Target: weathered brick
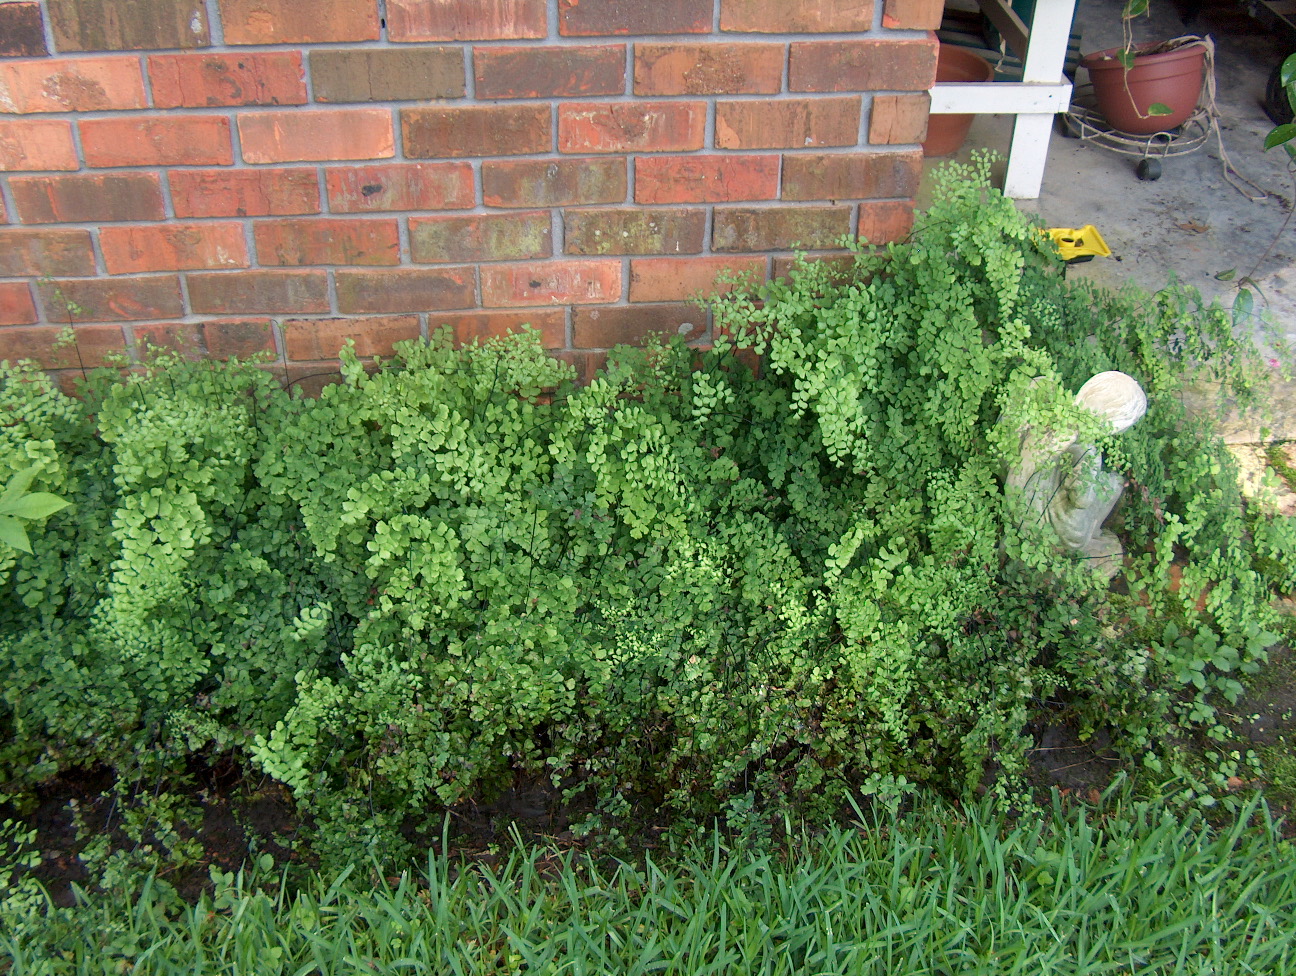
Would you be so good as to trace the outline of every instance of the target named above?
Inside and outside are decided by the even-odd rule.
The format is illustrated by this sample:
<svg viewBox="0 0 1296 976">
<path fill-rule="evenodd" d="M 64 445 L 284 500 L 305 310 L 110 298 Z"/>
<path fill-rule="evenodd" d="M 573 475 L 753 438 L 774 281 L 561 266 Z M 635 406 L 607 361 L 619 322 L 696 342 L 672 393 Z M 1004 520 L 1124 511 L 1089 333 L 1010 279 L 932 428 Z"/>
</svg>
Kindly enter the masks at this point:
<svg viewBox="0 0 1296 976">
<path fill-rule="evenodd" d="M 549 210 L 491 215 L 444 216 L 410 219 L 411 259 L 421 263 L 464 263 L 550 257 L 552 253 L 551 217 Z"/>
<path fill-rule="evenodd" d="M 456 342 L 465 345 L 474 342 L 483 342 L 490 339 L 520 332 L 528 325 L 540 333 L 542 345 L 547 349 L 558 349 L 566 345 L 566 313 L 563 309 L 544 308 L 505 312 L 485 312 L 446 316 L 438 315 L 430 317 L 430 332 L 447 325 L 451 327 Z"/>
<path fill-rule="evenodd" d="M 94 167 L 123 166 L 228 165 L 234 161 L 229 121 L 226 117 L 208 115 L 194 116 L 161 115 L 152 117 L 106 118 L 84 119 L 79 122 L 83 151 L 87 165 Z"/>
<path fill-rule="evenodd" d="M 309 58 L 314 97 L 319 102 L 353 102 L 445 99 L 462 97 L 466 90 L 463 50 L 453 47 L 311 51 Z"/>
<path fill-rule="evenodd" d="M 635 180 L 635 201 L 640 204 L 669 203 L 712 203 L 777 199 L 779 191 L 779 157 L 775 155 L 746 156 L 742 155 L 686 155 L 645 157 L 636 161 Z"/>
<path fill-rule="evenodd" d="M 481 267 L 482 289 L 482 304 L 487 307 L 509 307 L 543 305 L 565 305 L 614 302 L 620 300 L 622 289 L 622 262 L 616 259 L 581 261 L 551 261 L 540 264 L 510 265 L 485 265 Z"/>
<path fill-rule="evenodd" d="M 849 146 L 858 144 L 862 101 L 859 97 L 833 97 L 835 98 L 734 101 L 717 103 L 715 140 L 717 148 L 732 149 L 806 148 L 828 146 Z"/>
<path fill-rule="evenodd" d="M 575 373 L 575 380 L 577 384 L 585 385 L 591 382 L 606 365 L 607 361 L 607 352 L 599 350 L 594 351 L 576 350 L 559 350 L 552 353 L 553 358 L 563 361 L 572 367 Z"/>
<path fill-rule="evenodd" d="M 402 42 L 500 40 L 544 38 L 547 34 L 546 0 L 420 0 L 389 0 L 387 10 L 388 34 L 391 41 Z"/>
<path fill-rule="evenodd" d="M 69 315 L 77 321 L 102 322 L 151 320 L 175 318 L 184 315 L 178 276 L 172 275 L 133 278 L 125 277 L 90 279 L 41 280 L 37 286 L 41 302 L 48 319 L 65 322 Z"/>
<path fill-rule="evenodd" d="M 792 42 L 789 58 L 789 90 L 799 92 L 877 91 L 924 91 L 931 88 L 935 81 L 937 45 L 934 37 L 922 39 L 882 40 L 874 39 Z"/>
<path fill-rule="evenodd" d="M 236 319 L 211 321 L 202 324 L 203 339 L 208 355 L 214 358 L 224 360 L 234 358 L 245 360 L 259 353 L 275 352 L 274 339 L 270 321 L 266 319 Z"/>
<path fill-rule="evenodd" d="M 687 340 L 695 340 L 705 335 L 707 326 L 707 310 L 685 303 L 665 304 L 586 308 L 573 310 L 573 346 L 579 348 L 608 348 L 621 344 L 640 345 L 651 335 L 681 335 Z"/>
<path fill-rule="evenodd" d="M 626 49 L 624 45 L 592 45 L 576 47 L 478 47 L 474 51 L 475 91 L 477 98 L 514 98 L 613 95 L 625 91 Z"/>
<path fill-rule="evenodd" d="M 261 265 L 296 266 L 325 265 L 394 265 L 400 262 L 400 252 L 398 226 L 395 219 L 287 219 L 256 223 L 254 234 L 258 260 Z"/>
<path fill-rule="evenodd" d="M 330 311 L 327 271 L 244 271 L 217 273 L 191 273 L 186 277 L 192 311 L 197 314 L 310 314 Z"/>
<path fill-rule="evenodd" d="M 174 323 L 154 323 L 146 325 L 131 326 L 131 330 L 137 355 L 146 362 L 159 353 L 168 352 L 190 360 L 198 360 L 206 358 L 207 353 L 203 340 L 201 327 L 196 324 Z"/>
<path fill-rule="evenodd" d="M 335 359 L 321 362 L 290 362 L 285 365 L 274 364 L 264 368 L 283 381 L 286 388 L 294 395 L 299 395 L 310 398 L 317 397 L 329 386 L 343 382 L 338 361 Z"/>
<path fill-rule="evenodd" d="M 879 152 L 820 154 L 790 154 L 783 161 L 782 200 L 796 201 L 911 197 L 916 193 L 922 170 L 922 153 L 915 152 Z"/>
<path fill-rule="evenodd" d="M 32 1 L 0 3 L 0 57 L 39 57 L 48 55 L 48 48 L 45 40 L 40 3 Z"/>
<path fill-rule="evenodd" d="M 22 282 L 0 282 L 0 325 L 9 326 L 30 324 L 37 321 L 37 315 L 29 284 Z"/>
<path fill-rule="evenodd" d="M 774 2 L 767 0 L 720 0 L 720 27 L 722 31 L 764 33 L 851 33 L 867 31 L 873 27 L 874 11 L 874 0 L 781 0 Z"/>
<path fill-rule="evenodd" d="M 237 223 L 210 223 L 188 224 L 174 222 L 160 225 L 126 225 L 103 227 L 100 231 L 100 244 L 108 274 L 138 273 L 156 271 L 193 270 L 247 267 L 248 258 L 242 225 Z"/>
<path fill-rule="evenodd" d="M 886 0 L 883 13 L 883 26 L 889 28 L 929 30 L 937 30 L 941 25 L 944 9 L 944 0 Z"/>
<path fill-rule="evenodd" d="M 564 239 L 565 252 L 573 255 L 696 254 L 702 252 L 705 235 L 705 212 L 700 209 L 656 210 L 639 208 L 629 209 L 568 210 L 564 215 L 565 232 Z"/>
<path fill-rule="evenodd" d="M 465 209 L 475 205 L 475 191 L 471 163 L 390 164 L 373 166 L 332 168 L 325 171 L 330 211 L 342 213 L 381 211 Z"/>
<path fill-rule="evenodd" d="M 339 311 L 348 314 L 375 314 L 470 308 L 475 305 L 475 275 L 472 267 L 446 267 L 433 269 L 404 269 L 385 271 L 359 271 L 339 270 L 335 275 Z"/>
<path fill-rule="evenodd" d="M 631 302 L 659 302 L 686 301 L 728 291 L 727 287 L 717 283 L 717 277 L 726 273 L 752 275 L 758 280 L 763 279 L 766 269 L 765 257 L 733 257 L 693 257 L 683 258 L 665 257 L 637 258 L 631 261 L 629 298 Z"/>
<path fill-rule="evenodd" d="M 0 228 L 0 276 L 90 275 L 95 273 L 95 263 L 90 231 L 76 229 L 37 230 Z"/>
<path fill-rule="evenodd" d="M 71 123 L 64 120 L 29 119 L 11 120 L 0 118 L 0 171 L 65 171 L 79 169 L 79 164 L 73 140 Z"/>
<path fill-rule="evenodd" d="M 218 0 L 225 43 L 232 45 L 257 45 L 264 44 L 354 42 L 379 39 L 380 27 L 377 0 L 231 0 Z"/>
<path fill-rule="evenodd" d="M 634 102 L 630 103 L 568 103 L 559 106 L 558 129 L 559 151 L 566 153 L 680 152 L 702 149 L 705 139 L 706 105 L 701 102 Z"/>
<path fill-rule="evenodd" d="M 82 222 L 103 222 L 137 220 L 163 220 L 165 215 L 159 176 L 145 173 L 113 173 L 109 174 L 80 174 L 57 176 L 13 177 L 10 182 L 18 217 L 25 223 Z"/>
<path fill-rule="evenodd" d="M 914 220 L 914 209 L 913 200 L 897 202 L 876 202 L 860 203 L 857 235 L 872 244 L 884 244 L 905 239 L 912 229 Z"/>
<path fill-rule="evenodd" d="M 547 105 L 489 105 L 483 106 L 400 109 L 405 155 L 416 158 L 511 155 L 547 152 L 552 148 L 551 114 Z"/>
<path fill-rule="evenodd" d="M 148 106 L 138 57 L 92 57 L 75 59 L 52 59 L 0 62 L 0 111 L 11 113 L 59 112 L 136 109 Z"/>
<path fill-rule="evenodd" d="M 312 111 L 243 113 L 238 115 L 238 129 L 243 158 L 247 163 L 264 163 L 389 158 L 395 155 L 392 115 L 388 109 L 333 109 Z"/>
<path fill-rule="evenodd" d="M 356 354 L 362 358 L 392 356 L 395 343 L 420 338 L 420 319 L 415 315 L 368 318 L 330 318 L 283 321 L 282 325 L 287 359 L 296 361 L 336 359 L 348 340 L 353 341 Z"/>
<path fill-rule="evenodd" d="M 125 360 L 126 347 L 121 326 L 81 325 L 73 327 L 71 343 L 67 341 L 67 325 L 0 329 L 0 360 L 32 359 L 45 368 L 87 369 L 107 365 L 116 365 Z"/>
<path fill-rule="evenodd" d="M 841 238 L 850 232 L 851 207 L 824 206 L 820 207 L 722 208 L 715 210 L 712 247 L 716 251 L 738 251 L 755 252 L 772 250 L 817 249 L 838 247 Z"/>
<path fill-rule="evenodd" d="M 634 90 L 637 95 L 648 96 L 760 93 L 771 94 L 781 91 L 786 50 L 784 44 L 768 43 L 734 44 L 704 42 L 700 43 L 635 44 Z"/>
<path fill-rule="evenodd" d="M 482 164 L 483 201 L 486 206 L 527 208 L 623 202 L 627 195 L 627 162 L 623 159 L 584 159 L 487 161 Z"/>
<path fill-rule="evenodd" d="M 772 261 L 772 279 L 787 278 L 799 272 L 803 265 L 829 268 L 834 278 L 840 280 L 850 275 L 856 266 L 856 258 L 852 253 L 813 256 L 795 255 L 775 256 Z"/>
<path fill-rule="evenodd" d="M 235 54 L 175 54 L 153 55 L 148 58 L 148 68 L 155 107 L 159 108 L 264 105 L 305 105 L 307 98 L 302 61 L 300 52 L 244 52 Z"/>
<path fill-rule="evenodd" d="M 315 170 L 300 168 L 296 169 L 217 170 L 176 170 L 168 174 L 175 215 L 180 218 L 224 216 L 263 216 L 319 213 L 320 209 L 320 194 Z"/>
<path fill-rule="evenodd" d="M 893 95 L 877 95 L 873 97 L 869 117 L 869 142 L 874 145 L 919 144 L 926 138 L 930 108 L 930 94 L 924 93 Z"/>
<path fill-rule="evenodd" d="M 688 34 L 707 33 L 712 27 L 712 0 L 607 0 L 559 0 L 559 32 L 566 36 Z"/>
<path fill-rule="evenodd" d="M 203 0 L 47 0 L 47 9 L 57 48 L 60 52 L 183 49 L 209 46 L 211 36 Z"/>
</svg>

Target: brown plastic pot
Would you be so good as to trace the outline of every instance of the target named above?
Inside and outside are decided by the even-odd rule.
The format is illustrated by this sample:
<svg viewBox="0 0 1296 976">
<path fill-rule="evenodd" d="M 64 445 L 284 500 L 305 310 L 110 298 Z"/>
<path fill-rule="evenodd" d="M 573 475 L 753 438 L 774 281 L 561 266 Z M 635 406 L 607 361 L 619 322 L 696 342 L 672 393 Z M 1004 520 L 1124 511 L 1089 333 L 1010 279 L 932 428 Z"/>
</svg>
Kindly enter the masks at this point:
<svg viewBox="0 0 1296 976">
<path fill-rule="evenodd" d="M 1139 54 L 1140 49 L 1154 48 L 1156 44 L 1136 45 L 1132 50 L 1134 57 L 1133 66 L 1127 70 L 1119 58 L 1121 47 L 1085 55 L 1080 64 L 1088 70 L 1100 113 L 1113 128 L 1131 134 L 1151 134 L 1170 130 L 1183 123 L 1194 111 L 1198 103 L 1204 76 L 1206 48 L 1201 42 L 1193 42 L 1163 53 Z M 1171 115 L 1151 116 L 1150 107 L 1157 102 L 1171 108 Z"/>
<path fill-rule="evenodd" d="M 993 80 L 994 68 L 990 63 L 968 50 L 954 45 L 941 44 L 938 51 L 937 82 L 989 82 Z M 957 152 L 965 142 L 975 116 L 971 114 L 934 114 L 929 117 L 927 136 L 922 145 L 925 156 L 945 156 Z"/>
</svg>

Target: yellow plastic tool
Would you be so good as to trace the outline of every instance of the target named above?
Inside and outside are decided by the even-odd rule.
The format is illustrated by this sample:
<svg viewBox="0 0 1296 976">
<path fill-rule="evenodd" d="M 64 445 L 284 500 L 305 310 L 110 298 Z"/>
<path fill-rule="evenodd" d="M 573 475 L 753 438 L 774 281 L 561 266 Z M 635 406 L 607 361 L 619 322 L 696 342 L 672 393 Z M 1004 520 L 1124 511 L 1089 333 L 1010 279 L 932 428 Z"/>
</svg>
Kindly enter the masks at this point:
<svg viewBox="0 0 1296 976">
<path fill-rule="evenodd" d="M 1069 263 L 1076 263 L 1092 260 L 1094 256 L 1109 257 L 1112 253 L 1096 226 L 1086 225 L 1081 228 L 1050 228 L 1047 232 L 1057 245 L 1064 260 Z"/>
</svg>

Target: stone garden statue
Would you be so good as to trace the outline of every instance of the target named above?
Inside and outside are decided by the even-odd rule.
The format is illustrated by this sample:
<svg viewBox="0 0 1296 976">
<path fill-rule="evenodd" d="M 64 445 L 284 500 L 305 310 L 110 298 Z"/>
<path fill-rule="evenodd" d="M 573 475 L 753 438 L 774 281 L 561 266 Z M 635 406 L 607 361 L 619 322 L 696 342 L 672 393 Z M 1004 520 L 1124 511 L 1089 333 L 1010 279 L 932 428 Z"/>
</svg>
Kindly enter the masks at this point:
<svg viewBox="0 0 1296 976">
<path fill-rule="evenodd" d="M 1021 461 L 1008 475 L 1007 484 L 1022 491 L 1029 506 L 1052 525 L 1064 545 L 1084 555 L 1095 569 L 1113 576 L 1121 564 L 1124 552 L 1115 536 L 1101 527 L 1120 498 L 1123 487 L 1121 477 L 1104 469 L 1102 457 L 1094 444 L 1079 442 L 1075 433 L 1025 431 Z M 1106 422 L 1114 434 L 1127 430 L 1143 416 L 1147 408 L 1146 395 L 1136 380 L 1121 371 L 1106 371 L 1085 382 L 1074 400 Z"/>
</svg>

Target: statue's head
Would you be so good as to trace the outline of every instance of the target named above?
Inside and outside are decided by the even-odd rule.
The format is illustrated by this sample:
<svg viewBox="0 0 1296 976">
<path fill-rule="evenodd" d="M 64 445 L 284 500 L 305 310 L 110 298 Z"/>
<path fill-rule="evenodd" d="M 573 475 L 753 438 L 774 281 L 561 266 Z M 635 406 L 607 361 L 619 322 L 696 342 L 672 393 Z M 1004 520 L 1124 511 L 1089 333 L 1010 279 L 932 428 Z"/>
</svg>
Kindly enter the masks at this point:
<svg viewBox="0 0 1296 976">
<path fill-rule="evenodd" d="M 1094 376 L 1085 383 L 1076 396 L 1075 402 L 1108 421 L 1116 434 L 1128 429 L 1147 412 L 1147 396 L 1134 378 L 1120 371 L 1105 371 Z"/>
</svg>

